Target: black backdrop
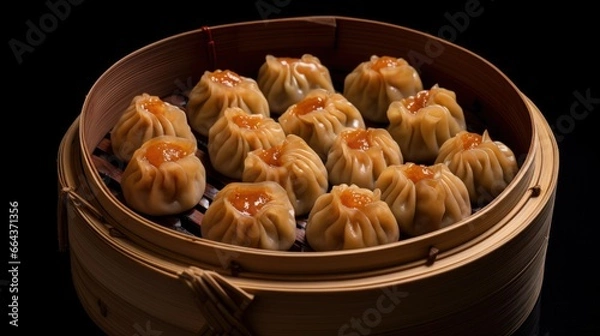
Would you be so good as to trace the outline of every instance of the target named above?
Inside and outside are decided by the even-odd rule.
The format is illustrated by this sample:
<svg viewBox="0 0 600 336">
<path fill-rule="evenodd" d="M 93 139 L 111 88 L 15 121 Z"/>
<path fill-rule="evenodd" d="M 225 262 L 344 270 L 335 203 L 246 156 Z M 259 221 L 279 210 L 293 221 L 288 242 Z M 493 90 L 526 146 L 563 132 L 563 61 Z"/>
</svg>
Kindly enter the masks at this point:
<svg viewBox="0 0 600 336">
<path fill-rule="evenodd" d="M 598 335 L 599 280 L 596 274 L 598 237 L 596 203 L 598 199 L 597 142 L 595 138 L 600 108 L 600 89 L 598 85 L 598 28 L 593 22 L 594 12 L 579 1 L 551 7 L 548 3 L 525 6 L 512 1 L 474 0 L 448 1 L 442 4 L 423 2 L 401 3 L 392 7 L 382 1 L 347 1 L 336 4 L 295 0 L 252 0 L 240 4 L 232 1 L 198 2 L 170 1 L 159 3 L 136 1 L 127 2 L 84 0 L 23 1 L 4 9 L 5 88 L 9 91 L 2 104 L 4 139 L 1 147 L 6 181 L 4 192 L 8 216 L 11 201 L 19 202 L 19 328 L 10 327 L 8 335 L 29 331 L 101 335 L 99 331 L 86 315 L 72 287 L 67 254 L 59 253 L 56 235 L 56 204 L 57 189 L 56 158 L 59 141 L 80 111 L 86 94 L 97 78 L 111 65 L 129 53 L 156 40 L 206 25 L 272 18 L 325 14 L 351 16 L 377 20 L 405 26 L 439 36 L 441 27 L 452 25 L 456 13 L 465 11 L 465 6 L 475 6 L 482 12 L 456 27 L 455 34 L 441 36 L 482 56 L 498 67 L 539 107 L 556 133 L 560 151 L 560 176 L 547 258 L 543 291 L 531 325 L 525 332 L 532 335 Z M 3 313 L 10 304 L 9 290 L 12 274 L 7 271 L 0 274 L 0 290 Z M 0 254 L 4 261 L 9 255 L 8 218 L 2 228 L 4 247 Z M 7 325 L 10 319 L 4 312 L 0 323 Z M 60 14 L 52 14 L 52 8 L 61 5 Z M 42 24 L 45 31 L 34 33 Z M 587 97 L 585 105 L 579 96 Z"/>
</svg>

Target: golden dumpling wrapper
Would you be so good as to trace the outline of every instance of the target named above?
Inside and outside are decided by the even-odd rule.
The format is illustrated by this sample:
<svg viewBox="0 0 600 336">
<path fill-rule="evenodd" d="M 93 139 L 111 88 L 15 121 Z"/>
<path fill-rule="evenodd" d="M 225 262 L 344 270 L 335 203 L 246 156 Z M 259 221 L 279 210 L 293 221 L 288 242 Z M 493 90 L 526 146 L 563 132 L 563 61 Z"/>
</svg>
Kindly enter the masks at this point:
<svg viewBox="0 0 600 336">
<path fill-rule="evenodd" d="M 387 111 L 389 122 L 387 129 L 400 146 L 406 162 L 429 164 L 434 162 L 443 143 L 461 131 L 466 130 L 466 123 L 462 107 L 458 104 L 455 93 L 436 84 L 430 90 L 423 90 L 413 96 L 391 103 Z"/>
<path fill-rule="evenodd" d="M 124 170 L 121 179 L 121 186 L 125 202 L 132 208 L 141 213 L 153 216 L 157 216 L 178 214 L 191 209 L 196 206 L 203 196 L 206 185 L 206 173 L 204 165 L 196 154 L 197 142 L 188 139 L 172 136 L 159 136 L 146 141 L 133 155 Z"/>
<path fill-rule="evenodd" d="M 315 89 L 308 93 L 304 99 L 288 108 L 278 119 L 278 120 L 286 134 L 296 134 L 305 140 L 309 146 L 316 151 L 322 161 L 325 161 L 330 147 L 339 133 L 346 128 L 364 128 L 365 124 L 359 110 L 341 94 L 321 89 Z"/>
<path fill-rule="evenodd" d="M 381 199 L 389 205 L 402 232 L 409 236 L 416 236 L 432 232 L 460 221 L 472 213 L 468 191 L 464 183 L 443 164 L 425 165 L 409 162 L 404 164 L 389 166 L 382 172 L 376 182 L 376 186 L 381 192 Z"/>
<path fill-rule="evenodd" d="M 516 156 L 510 148 L 502 142 L 493 140 L 490 136 L 488 131 L 484 130 L 483 134 L 465 131 L 459 132 L 441 146 L 436 162 L 446 164 L 451 171 L 461 179 L 467 187 L 473 207 L 482 207 L 498 196 L 514 178 L 518 171 L 518 164 Z"/>
<path fill-rule="evenodd" d="M 353 104 L 357 107 L 362 114 L 364 119 L 370 121 L 380 123 L 384 123 L 388 122 L 386 112 L 390 103 L 414 95 L 423 89 L 422 81 L 417 70 L 408 63 L 405 59 L 388 56 L 382 56 L 372 55 L 370 59 L 357 65 L 345 78 L 344 83 L 343 95 Z"/>
<path fill-rule="evenodd" d="M 258 70 L 257 82 L 259 87 L 269 102 L 270 112 L 277 114 L 282 114 L 287 108 L 303 99 L 307 93 L 314 89 L 324 89 L 330 91 L 335 91 L 328 68 L 321 63 L 320 59 L 310 54 L 303 54 L 300 58 L 284 57 L 276 57 L 270 54 L 265 56 L 265 61 Z"/>
<path fill-rule="evenodd" d="M 328 190 L 328 176 L 326 167 L 317 154 L 302 138 L 290 133 L 283 142 L 268 149 L 259 149 L 249 152 L 245 160 L 242 180 L 246 182 L 273 181 L 277 182 L 285 189 L 297 216 L 305 215 L 310 211 L 316 199 Z"/>
<path fill-rule="evenodd" d="M 134 96 L 127 108 L 113 127 L 110 133 L 111 144 L 114 155 L 122 161 L 127 162 L 131 159 L 134 151 L 141 147 L 144 142 L 154 137 L 166 135 L 171 136 L 176 136 L 196 141 L 196 139 L 188 122 L 184 110 L 163 100 L 159 97 L 145 93 Z"/>
<path fill-rule="evenodd" d="M 388 204 L 380 199 L 380 191 L 361 188 L 355 185 L 340 184 L 332 187 L 331 191 L 319 197 L 309 215 L 305 229 L 305 238 L 310 247 L 316 251 L 335 251 L 371 247 L 396 242 L 400 237 L 400 231 L 395 218 Z"/>
<path fill-rule="evenodd" d="M 210 160 L 214 169 L 225 176 L 233 179 L 240 180 L 244 169 L 244 161 L 249 152 L 258 149 L 266 149 L 285 141 L 286 135 L 280 124 L 272 118 L 259 114 L 249 114 L 242 109 L 237 107 L 226 108 L 223 113 L 209 130 L 207 147 Z"/>
<path fill-rule="evenodd" d="M 374 189 L 376 180 L 383 169 L 390 165 L 403 163 L 403 157 L 400 149 L 398 145 L 385 128 L 368 128 L 366 129 L 358 128 L 344 130 L 338 136 L 329 151 L 326 163 L 330 182 L 333 185 L 345 183 L 346 184 L 355 184 L 360 187 Z"/>
<path fill-rule="evenodd" d="M 296 238 L 296 224 L 294 211 L 292 205 L 287 197 L 287 193 L 278 183 L 271 181 L 263 181 L 254 183 L 236 182 L 229 183 L 219 191 L 206 211 L 201 224 L 201 236 L 206 239 L 238 246 L 270 250 L 287 251 L 293 246 Z"/>
<path fill-rule="evenodd" d="M 253 78 L 242 76 L 228 69 L 224 70 L 219 69 L 214 71 L 205 71 L 200 79 L 190 92 L 188 102 L 186 106 L 186 111 L 191 128 L 203 136 L 207 136 L 210 128 L 222 114 L 225 109 L 229 107 L 237 107 L 245 111 L 250 114 L 259 114 L 269 117 L 270 113 L 267 99 L 259 88 L 257 83 Z"/>
</svg>

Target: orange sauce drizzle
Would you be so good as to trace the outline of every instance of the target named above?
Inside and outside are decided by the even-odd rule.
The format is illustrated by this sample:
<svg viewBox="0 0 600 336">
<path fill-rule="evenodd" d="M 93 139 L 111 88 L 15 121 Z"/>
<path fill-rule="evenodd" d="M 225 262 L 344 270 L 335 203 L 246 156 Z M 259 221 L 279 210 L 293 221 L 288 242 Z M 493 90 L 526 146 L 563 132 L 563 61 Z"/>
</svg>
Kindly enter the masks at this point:
<svg viewBox="0 0 600 336">
<path fill-rule="evenodd" d="M 368 130 L 363 129 L 354 129 L 356 130 L 347 131 L 343 132 L 342 135 L 343 139 L 351 149 L 362 150 L 367 150 L 371 147 L 371 143 Z"/>
<path fill-rule="evenodd" d="M 413 96 L 407 97 L 401 100 L 402 103 L 410 112 L 415 113 L 420 109 L 426 106 L 427 101 L 430 96 L 430 90 L 422 90 Z"/>
<path fill-rule="evenodd" d="M 191 154 L 192 150 L 191 146 L 187 146 L 182 144 L 167 142 L 155 142 L 157 143 L 150 144 L 146 150 L 145 156 L 148 161 L 149 162 L 156 167 L 158 167 L 166 162 L 173 162 L 185 157 Z"/>
<path fill-rule="evenodd" d="M 257 129 L 260 125 L 261 121 L 263 120 L 262 115 L 258 114 L 240 114 L 232 116 L 232 121 L 241 128 L 252 129 Z"/>
<path fill-rule="evenodd" d="M 312 96 L 314 97 L 309 97 L 304 99 L 299 102 L 294 106 L 292 111 L 297 115 L 304 115 L 316 110 L 322 110 L 325 106 L 325 99 L 321 97 L 317 96 Z"/>
<path fill-rule="evenodd" d="M 219 83 L 228 87 L 234 87 L 239 84 L 243 81 L 241 77 L 236 73 L 230 70 L 224 70 L 222 71 L 215 71 L 210 75 L 210 79 L 214 82 Z"/>
<path fill-rule="evenodd" d="M 431 179 L 434 177 L 434 173 L 428 166 L 414 164 L 414 165 L 409 166 L 404 172 L 407 178 L 411 179 L 414 183 L 416 183 L 424 179 Z"/>
<path fill-rule="evenodd" d="M 373 71 L 378 71 L 382 69 L 382 68 L 391 67 L 395 67 L 399 65 L 397 59 L 389 56 L 383 56 L 373 61 L 371 65 L 371 69 L 375 70 Z"/>
<path fill-rule="evenodd" d="M 463 133 L 461 136 L 461 140 L 463 145 L 463 149 L 465 150 L 469 150 L 477 147 L 481 144 L 482 140 L 482 136 L 478 134 L 474 133 Z"/>
<path fill-rule="evenodd" d="M 139 103 L 139 106 L 150 113 L 154 114 L 155 115 L 159 115 L 164 114 L 165 110 L 165 104 L 160 98 L 152 96 L 152 97 L 145 99 Z"/>
<path fill-rule="evenodd" d="M 257 213 L 268 203 L 272 200 L 271 196 L 264 190 L 258 189 L 250 189 L 238 188 L 228 196 L 228 200 L 233 206 L 236 209 L 241 213 L 247 216 L 253 216 Z"/>
<path fill-rule="evenodd" d="M 359 192 L 355 190 L 345 189 L 340 194 L 340 199 L 342 204 L 348 208 L 352 208 L 359 209 L 373 202 L 373 198 L 364 193 Z"/>
<path fill-rule="evenodd" d="M 281 160 L 281 156 L 283 152 L 282 147 L 284 146 L 280 145 L 277 145 L 270 148 L 262 150 L 258 153 L 258 155 L 263 161 L 271 166 L 279 167 L 282 163 Z"/>
</svg>

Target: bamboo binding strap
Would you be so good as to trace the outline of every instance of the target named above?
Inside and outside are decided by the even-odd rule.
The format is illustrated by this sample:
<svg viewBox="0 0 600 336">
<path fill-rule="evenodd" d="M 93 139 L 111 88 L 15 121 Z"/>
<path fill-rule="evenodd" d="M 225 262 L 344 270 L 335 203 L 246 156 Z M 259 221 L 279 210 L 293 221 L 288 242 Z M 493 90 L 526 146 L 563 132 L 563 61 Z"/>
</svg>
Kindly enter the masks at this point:
<svg viewBox="0 0 600 336">
<path fill-rule="evenodd" d="M 69 196 L 69 198 L 76 207 L 80 207 L 83 206 L 94 214 L 94 216 L 100 220 L 103 220 L 104 218 L 103 214 L 99 211 L 89 202 L 85 198 L 81 196 L 71 187 L 63 187 L 62 190 L 63 193 Z"/>
<path fill-rule="evenodd" d="M 254 296 L 245 292 L 238 287 L 233 285 L 217 273 L 213 271 L 208 271 L 192 266 L 179 273 L 179 277 L 194 293 L 197 304 L 206 320 L 211 331 L 203 332 L 203 335 L 244 335 L 249 336 L 253 334 L 244 326 L 242 320 L 243 314 L 245 310 L 254 298 Z"/>
<path fill-rule="evenodd" d="M 100 220 L 103 220 L 103 215 L 89 202 L 85 198 L 81 196 L 70 186 L 65 186 L 61 188 L 59 196 L 57 213 L 58 217 L 58 233 L 59 247 L 60 251 L 66 251 L 68 244 L 67 231 L 66 226 L 68 221 L 67 216 L 66 201 L 70 200 L 73 205 L 78 208 L 83 207 L 93 213 L 94 216 Z M 63 183 L 62 185 L 67 185 Z"/>
<path fill-rule="evenodd" d="M 67 226 L 68 218 L 67 202 L 66 195 L 65 188 L 62 188 L 58 196 L 57 213 L 57 235 L 59 251 L 63 252 L 67 251 L 68 247 L 68 237 Z"/>
<path fill-rule="evenodd" d="M 202 25 L 201 30 L 204 34 L 206 39 L 207 53 L 209 68 L 213 72 L 216 68 L 217 55 L 215 45 L 215 41 L 213 40 L 211 28 L 208 26 L 203 26 Z"/>
</svg>

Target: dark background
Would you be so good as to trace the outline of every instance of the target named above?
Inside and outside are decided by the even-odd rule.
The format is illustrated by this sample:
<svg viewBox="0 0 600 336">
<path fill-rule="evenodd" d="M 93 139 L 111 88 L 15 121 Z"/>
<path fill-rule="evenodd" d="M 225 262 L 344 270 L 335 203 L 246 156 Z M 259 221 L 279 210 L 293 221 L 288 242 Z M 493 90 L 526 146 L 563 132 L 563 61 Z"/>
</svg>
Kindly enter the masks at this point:
<svg viewBox="0 0 600 336">
<path fill-rule="evenodd" d="M 162 2 L 72 1 L 69 14 L 56 20 L 56 26 L 29 52 L 24 53 L 20 64 L 10 46 L 10 39 L 25 42 L 29 19 L 35 24 L 50 11 L 44 0 L 15 3 L 3 10 L 5 70 L 4 85 L 8 90 L 2 105 L 4 136 L 1 148 L 6 181 L 4 192 L 7 201 L 19 201 L 19 329 L 11 328 L 8 333 L 37 330 L 43 334 L 72 332 L 78 335 L 101 335 L 99 331 L 88 318 L 78 300 L 72 286 L 67 254 L 58 252 L 56 228 L 57 180 L 56 159 L 59 141 L 80 112 L 86 94 L 99 76 L 115 62 L 135 50 L 157 40 L 206 25 L 296 16 L 329 14 L 367 18 L 409 27 L 438 36 L 440 28 L 451 23 L 448 16 L 465 10 L 465 5 L 476 0 L 447 1 L 439 5 L 423 1 L 407 3 L 399 2 L 394 8 L 382 1 L 345 1 L 335 5 L 319 2 L 262 0 L 263 4 L 276 5 L 277 12 L 262 15 L 255 5 L 262 1 L 246 1 L 244 5 L 231 1 L 216 1 L 208 7 L 199 2 L 168 1 Z M 526 7 L 513 1 L 480 0 L 482 14 L 471 18 L 452 41 L 484 57 L 506 74 L 538 107 L 555 130 L 560 151 L 560 170 L 555 209 L 548 249 L 543 289 L 532 328 L 527 328 L 530 335 L 598 335 L 599 305 L 597 204 L 598 198 L 597 140 L 600 105 L 600 89 L 598 85 L 598 29 L 595 12 L 579 1 L 569 1 L 553 7 L 547 2 Z M 593 98 L 585 116 L 582 109 L 575 119 L 570 108 L 577 100 L 575 91 Z M 0 275 L 3 313 L 7 307 L 7 272 Z M 2 313 L 2 324 L 8 324 L 7 314 Z M 7 246 L 0 256 L 8 255 Z M 8 233 L 7 223 L 1 234 Z"/>
</svg>

